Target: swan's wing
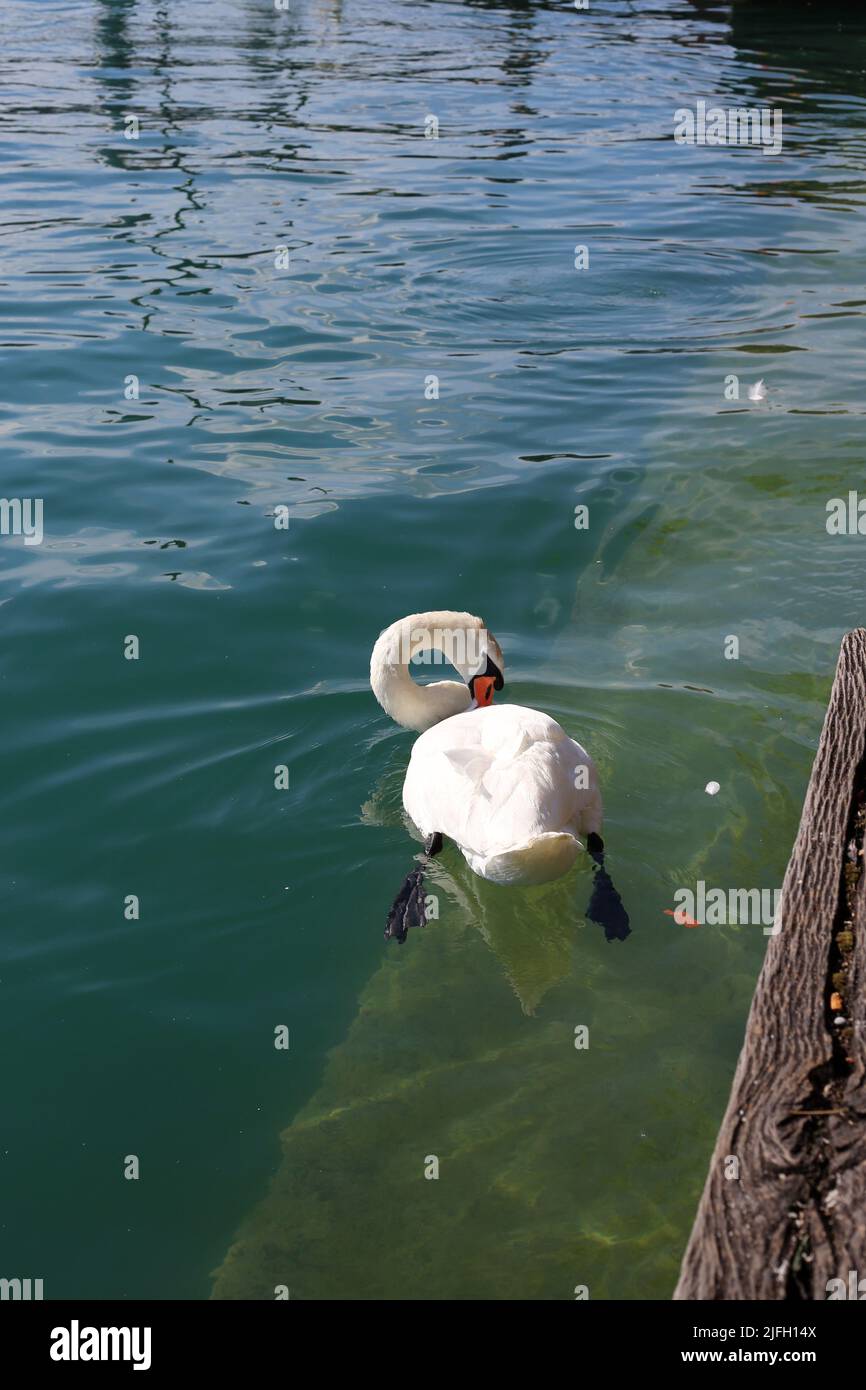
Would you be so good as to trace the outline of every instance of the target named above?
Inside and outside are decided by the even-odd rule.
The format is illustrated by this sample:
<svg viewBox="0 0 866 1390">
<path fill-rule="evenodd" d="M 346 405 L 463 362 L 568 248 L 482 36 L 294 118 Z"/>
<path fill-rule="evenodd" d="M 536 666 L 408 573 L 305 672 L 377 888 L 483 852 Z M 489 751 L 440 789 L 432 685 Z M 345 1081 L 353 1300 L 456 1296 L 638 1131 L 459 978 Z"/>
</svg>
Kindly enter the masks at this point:
<svg viewBox="0 0 866 1390">
<path fill-rule="evenodd" d="M 526 843 L 544 832 L 578 829 L 582 809 L 598 794 L 596 771 L 586 752 L 548 715 L 522 707 L 505 705 L 459 714 L 424 733 L 415 743 L 404 787 L 404 807 L 425 835 L 439 831 L 479 856 L 489 856 Z M 581 778 L 576 777 L 579 766 L 587 769 Z"/>
</svg>

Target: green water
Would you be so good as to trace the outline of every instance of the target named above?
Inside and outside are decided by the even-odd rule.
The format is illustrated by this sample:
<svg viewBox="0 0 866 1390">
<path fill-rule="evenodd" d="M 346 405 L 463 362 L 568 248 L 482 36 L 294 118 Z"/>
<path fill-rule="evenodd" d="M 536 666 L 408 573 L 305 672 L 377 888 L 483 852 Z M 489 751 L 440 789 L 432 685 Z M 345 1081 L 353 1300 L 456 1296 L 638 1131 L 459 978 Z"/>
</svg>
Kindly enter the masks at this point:
<svg viewBox="0 0 866 1390">
<path fill-rule="evenodd" d="M 680 928 L 666 913 L 679 886 L 778 887 L 793 837 L 842 632 L 864 620 L 864 539 L 826 534 L 826 500 L 862 486 L 866 24 L 856 8 L 667 3 L 507 4 L 294 0 L 289 16 L 262 0 L 10 2 L 3 7 L 0 285 L 4 496 L 44 498 L 44 543 L 0 537 L 2 699 L 7 743 L 3 789 L 1 1276 L 44 1278 L 46 1298 L 272 1297 L 279 1283 L 295 1298 L 542 1298 L 669 1297 L 725 1100 L 765 939 L 759 926 Z M 402 948 L 382 942 L 385 912 L 416 848 L 402 821 L 399 793 L 412 739 L 388 723 L 368 690 L 368 652 L 382 626 L 430 607 L 479 612 L 504 646 L 509 699 L 550 712 L 593 753 L 604 782 L 611 869 L 633 919 L 629 941 L 609 944 L 583 916 L 592 878 L 585 865 L 557 884 L 511 892 L 476 880 L 451 846 L 430 872 L 440 918 Z M 672 113 L 701 99 L 784 108 L 783 153 L 676 146 Z M 724 399 L 727 375 L 740 376 L 741 400 Z M 590 269 L 574 270 L 575 245 L 589 246 Z M 274 789 L 276 765 L 290 767 L 290 790 Z M 439 140 L 423 138 L 427 114 L 439 116 Z M 768 399 L 745 399 L 760 376 Z"/>
</svg>

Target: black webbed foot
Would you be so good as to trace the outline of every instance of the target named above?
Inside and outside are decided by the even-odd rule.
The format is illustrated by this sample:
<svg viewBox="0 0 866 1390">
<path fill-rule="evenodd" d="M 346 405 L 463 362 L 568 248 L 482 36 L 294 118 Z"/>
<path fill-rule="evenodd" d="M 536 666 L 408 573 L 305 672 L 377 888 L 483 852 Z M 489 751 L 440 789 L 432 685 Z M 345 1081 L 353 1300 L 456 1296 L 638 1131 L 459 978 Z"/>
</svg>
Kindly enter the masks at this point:
<svg viewBox="0 0 866 1390">
<path fill-rule="evenodd" d="M 604 930 L 606 940 L 625 940 L 631 931 L 628 914 L 610 877 L 603 868 L 598 868 L 595 873 L 595 878 L 592 895 L 585 914 L 587 918 L 602 926 Z"/>
<path fill-rule="evenodd" d="M 424 874 L 422 865 L 413 870 L 404 881 L 388 914 L 384 936 L 386 940 L 394 938 L 401 944 L 405 942 L 409 928 L 426 925 L 426 895 L 424 891 Z M 443 838 L 440 832 L 434 832 L 425 839 L 425 862 L 442 850 Z"/>
<path fill-rule="evenodd" d="M 587 837 L 587 849 L 596 865 L 593 892 L 585 916 L 603 927 L 606 940 L 625 940 L 631 932 L 629 918 L 620 896 L 604 866 L 604 844 L 600 835 L 592 831 Z"/>
<path fill-rule="evenodd" d="M 386 940 L 395 937 L 401 945 L 405 941 L 410 927 L 426 926 L 426 911 L 422 868 L 417 868 L 405 879 L 388 914 L 384 935 Z"/>
</svg>

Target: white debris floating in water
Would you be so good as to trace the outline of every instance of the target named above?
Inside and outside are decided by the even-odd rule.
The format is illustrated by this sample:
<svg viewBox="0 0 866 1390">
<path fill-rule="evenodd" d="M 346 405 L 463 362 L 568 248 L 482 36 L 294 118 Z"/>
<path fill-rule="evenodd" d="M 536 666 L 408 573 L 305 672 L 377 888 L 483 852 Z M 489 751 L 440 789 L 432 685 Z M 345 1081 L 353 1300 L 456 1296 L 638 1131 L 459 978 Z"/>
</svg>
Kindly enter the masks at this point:
<svg viewBox="0 0 866 1390">
<path fill-rule="evenodd" d="M 707 783 L 705 789 L 706 793 L 712 796 L 716 795 L 720 790 L 720 784 L 714 780 Z"/>
<path fill-rule="evenodd" d="M 748 388 L 748 398 L 753 401 L 759 401 L 765 399 L 767 395 L 767 389 L 764 383 L 763 378 L 756 383 Z"/>
</svg>

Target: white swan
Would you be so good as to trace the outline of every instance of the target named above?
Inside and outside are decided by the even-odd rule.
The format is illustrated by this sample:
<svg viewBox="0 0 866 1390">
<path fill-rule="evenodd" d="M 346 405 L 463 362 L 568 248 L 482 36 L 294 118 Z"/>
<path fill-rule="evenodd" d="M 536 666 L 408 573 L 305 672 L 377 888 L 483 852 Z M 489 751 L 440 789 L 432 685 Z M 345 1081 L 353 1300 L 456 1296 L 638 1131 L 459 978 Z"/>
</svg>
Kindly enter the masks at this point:
<svg viewBox="0 0 866 1390">
<path fill-rule="evenodd" d="M 399 725 L 422 732 L 414 745 L 402 792 L 405 810 L 425 837 L 427 856 L 440 850 L 442 835 L 454 840 L 475 874 L 498 884 L 532 885 L 558 878 L 571 868 L 581 850 L 581 835 L 601 870 L 588 914 L 618 935 L 628 934 L 628 920 L 608 876 L 603 873 L 602 800 L 595 766 L 588 753 L 545 713 L 515 705 L 492 706 L 493 690 L 503 688 L 503 658 L 498 644 L 477 616 L 445 610 L 411 615 L 391 625 L 379 636 L 371 656 L 371 686 L 381 706 Z M 404 941 L 408 926 L 423 924 L 422 870 L 416 869 L 406 880 L 390 913 L 386 933 Z M 440 651 L 466 682 L 444 681 L 418 687 L 409 673 L 409 662 L 423 650 Z M 613 904 L 606 893 L 608 884 L 622 916 L 612 923 L 598 914 Z"/>
</svg>

